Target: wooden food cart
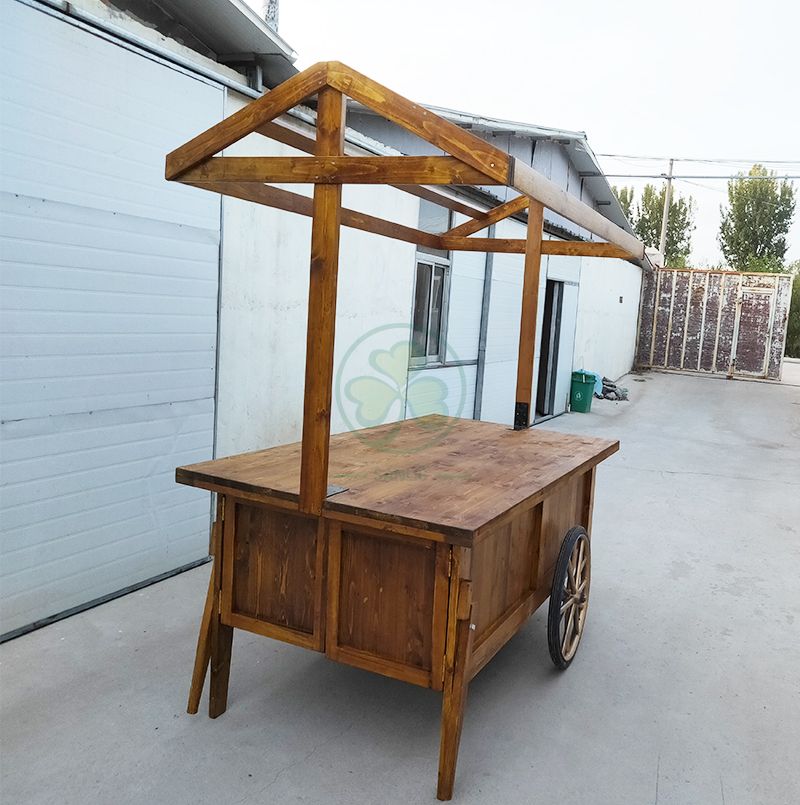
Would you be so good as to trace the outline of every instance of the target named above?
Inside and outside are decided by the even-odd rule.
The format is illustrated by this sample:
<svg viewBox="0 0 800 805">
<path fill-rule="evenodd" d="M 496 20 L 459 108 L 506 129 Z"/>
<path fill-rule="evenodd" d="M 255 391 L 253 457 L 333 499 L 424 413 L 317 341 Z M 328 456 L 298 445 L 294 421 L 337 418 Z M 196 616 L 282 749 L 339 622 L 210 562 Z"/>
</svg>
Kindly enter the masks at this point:
<svg viewBox="0 0 800 805">
<path fill-rule="evenodd" d="M 331 659 L 437 690 L 444 694 L 437 797 L 451 799 L 467 684 L 549 596 L 548 643 L 555 665 L 565 669 L 573 659 L 585 624 L 590 580 L 589 547 L 596 465 L 618 449 L 618 442 L 529 429 L 540 257 L 547 253 L 642 259 L 643 244 L 521 162 L 339 63 L 329 62 L 312 66 L 168 155 L 166 178 L 313 217 L 302 442 L 179 468 L 177 481 L 217 493 L 217 514 L 212 533 L 213 570 L 203 615 L 189 699 L 189 713 L 197 712 L 208 665 L 211 669 L 209 712 L 215 718 L 226 710 L 233 630 L 239 628 L 325 653 Z M 505 251 L 525 254 L 514 428 L 433 415 L 330 437 L 330 414 L 340 225 L 447 250 Z M 471 220 L 442 234 L 431 234 L 340 207 L 342 183 L 390 184 L 470 216 Z M 380 158 L 345 153 L 345 95 L 364 104 L 444 151 L 446 156 Z M 473 208 L 430 185 L 506 184 L 523 194 L 486 212 Z M 314 157 L 214 157 L 220 150 L 254 131 L 309 153 Z M 542 240 L 544 205 L 604 238 L 605 242 Z M 475 238 L 470 235 L 528 208 L 526 240 Z M 280 115 L 311 96 L 317 96 L 317 129 L 303 130 Z M 266 183 L 314 183 L 313 199 L 270 186 Z"/>
</svg>

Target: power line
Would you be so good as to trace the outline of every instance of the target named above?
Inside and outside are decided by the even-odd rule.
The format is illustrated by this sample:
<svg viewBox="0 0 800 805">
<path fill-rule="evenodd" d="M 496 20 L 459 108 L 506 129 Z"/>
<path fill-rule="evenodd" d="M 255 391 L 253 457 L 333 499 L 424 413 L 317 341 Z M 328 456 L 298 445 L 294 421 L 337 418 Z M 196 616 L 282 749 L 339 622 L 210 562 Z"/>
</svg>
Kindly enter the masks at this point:
<svg viewBox="0 0 800 805">
<path fill-rule="evenodd" d="M 713 175 L 691 174 L 680 175 L 674 174 L 671 178 L 676 179 L 690 180 L 694 179 L 713 180 L 713 179 L 726 181 L 736 179 L 752 180 L 763 179 L 791 180 L 800 179 L 800 174 L 775 175 L 763 176 L 754 176 L 737 174 L 729 175 Z M 631 178 L 654 179 L 668 179 L 668 173 L 650 174 L 596 174 L 605 178 Z"/>
<path fill-rule="evenodd" d="M 783 165 L 800 164 L 800 159 L 779 160 L 775 159 L 767 160 L 752 159 L 710 158 L 703 159 L 697 158 L 674 158 L 675 162 L 703 163 L 716 164 L 778 164 Z M 599 153 L 595 156 L 602 157 L 624 159 L 647 160 L 667 162 L 671 157 L 642 156 L 632 155 Z"/>
</svg>

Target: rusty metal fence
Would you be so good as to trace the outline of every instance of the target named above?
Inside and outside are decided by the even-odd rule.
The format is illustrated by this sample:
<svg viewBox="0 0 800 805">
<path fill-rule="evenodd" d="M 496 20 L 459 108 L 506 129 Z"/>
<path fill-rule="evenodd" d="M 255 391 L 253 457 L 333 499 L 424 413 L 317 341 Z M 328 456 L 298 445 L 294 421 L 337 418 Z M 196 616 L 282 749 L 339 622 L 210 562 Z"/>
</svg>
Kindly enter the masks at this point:
<svg viewBox="0 0 800 805">
<path fill-rule="evenodd" d="M 637 365 L 643 367 L 691 371 L 780 380 L 793 278 L 784 274 L 750 273 L 680 269 L 660 269 L 644 276 L 638 336 Z"/>
</svg>

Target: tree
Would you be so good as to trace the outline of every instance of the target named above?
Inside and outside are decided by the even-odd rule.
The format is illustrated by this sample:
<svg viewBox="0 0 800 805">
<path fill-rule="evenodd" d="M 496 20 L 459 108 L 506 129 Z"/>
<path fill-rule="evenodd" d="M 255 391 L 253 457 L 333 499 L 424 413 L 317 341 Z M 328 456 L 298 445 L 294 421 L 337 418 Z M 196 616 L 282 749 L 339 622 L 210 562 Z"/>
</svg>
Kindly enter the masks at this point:
<svg viewBox="0 0 800 805">
<path fill-rule="evenodd" d="M 615 186 L 612 186 L 612 190 L 618 199 L 627 219 L 632 222 L 634 218 L 633 205 L 634 195 L 634 191 L 633 187 L 623 187 L 619 189 Z"/>
<path fill-rule="evenodd" d="M 633 188 L 612 188 L 628 218 L 631 222 L 635 233 L 647 246 L 658 249 L 660 242 L 660 236 L 666 190 L 666 186 L 659 190 L 648 183 L 643 190 L 640 203 L 633 209 L 634 193 Z M 694 200 L 690 197 L 685 198 L 672 193 L 665 250 L 665 266 L 680 267 L 685 265 L 690 252 L 691 234 L 695 227 L 694 220 Z"/>
<path fill-rule="evenodd" d="M 694 200 L 690 197 L 685 198 L 673 193 L 671 198 L 665 250 L 665 265 L 676 267 L 685 266 L 690 252 L 691 234 L 695 227 L 694 220 Z M 634 227 L 636 234 L 645 244 L 654 248 L 659 248 L 663 212 L 666 193 L 666 185 L 659 190 L 647 183 L 642 193 L 641 201 L 637 206 L 637 217 Z"/>
<path fill-rule="evenodd" d="M 796 260 L 785 269 L 794 275 L 794 280 L 787 324 L 787 333 L 785 355 L 789 357 L 800 358 L 800 260 Z"/>
<path fill-rule="evenodd" d="M 750 170 L 746 179 L 743 174 L 728 182 L 728 207 L 721 207 L 721 222 L 718 240 L 724 256 L 731 268 L 741 271 L 782 271 L 787 245 L 786 238 L 795 209 L 795 191 L 791 183 L 785 180 L 779 183 L 778 179 L 762 165 L 756 164 Z"/>
</svg>

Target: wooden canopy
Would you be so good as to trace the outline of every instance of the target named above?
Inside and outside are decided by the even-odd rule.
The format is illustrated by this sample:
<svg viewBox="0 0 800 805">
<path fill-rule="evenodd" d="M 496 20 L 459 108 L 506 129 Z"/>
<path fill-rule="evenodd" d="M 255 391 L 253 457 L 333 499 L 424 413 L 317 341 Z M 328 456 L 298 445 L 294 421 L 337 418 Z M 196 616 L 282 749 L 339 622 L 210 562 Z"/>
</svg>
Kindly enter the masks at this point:
<svg viewBox="0 0 800 805">
<path fill-rule="evenodd" d="M 525 163 L 339 62 L 321 62 L 287 80 L 256 101 L 185 143 L 166 157 L 166 179 L 312 217 L 311 256 L 300 492 L 300 509 L 317 515 L 327 494 L 327 487 L 339 234 L 341 225 L 436 249 L 519 253 L 525 256 L 514 426 L 518 430 L 529 427 L 541 254 L 643 259 L 645 245 Z M 390 185 L 462 213 L 471 219 L 443 233 L 428 233 L 341 206 L 341 186 L 345 183 Z M 443 151 L 445 156 L 352 156 L 345 149 L 346 96 L 353 99 Z M 485 212 L 435 190 L 434 186 L 503 185 L 516 189 L 522 195 Z M 289 145 L 313 157 L 216 157 L 218 152 L 254 132 Z M 605 242 L 543 240 L 543 212 L 546 207 L 602 238 Z M 472 234 L 527 208 L 529 213 L 526 239 L 471 238 Z M 316 95 L 317 121 L 315 138 L 275 121 L 280 115 Z M 314 183 L 313 198 L 274 187 L 268 183 Z"/>
</svg>

